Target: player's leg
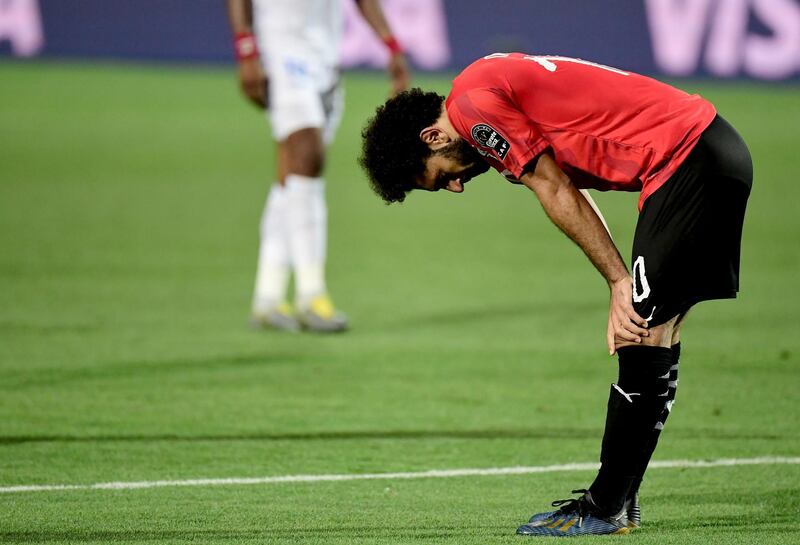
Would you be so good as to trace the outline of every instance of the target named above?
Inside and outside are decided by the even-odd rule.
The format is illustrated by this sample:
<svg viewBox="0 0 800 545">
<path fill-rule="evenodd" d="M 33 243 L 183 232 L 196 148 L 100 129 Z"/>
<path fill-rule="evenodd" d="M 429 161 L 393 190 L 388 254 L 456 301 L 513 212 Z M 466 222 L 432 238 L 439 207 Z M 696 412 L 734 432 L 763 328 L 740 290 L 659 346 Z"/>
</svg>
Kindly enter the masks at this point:
<svg viewBox="0 0 800 545">
<path fill-rule="evenodd" d="M 304 327 L 313 331 L 328 332 L 336 332 L 345 330 L 348 325 L 347 317 L 335 308 L 331 299 L 328 295 L 324 285 L 324 266 L 327 248 L 327 205 L 324 196 L 325 183 L 320 171 L 321 189 L 315 196 L 314 204 L 316 221 L 313 239 L 316 245 L 316 254 L 320 266 L 318 270 L 322 273 L 322 290 L 315 291 L 315 283 L 311 282 L 308 290 L 303 289 L 301 281 L 298 284 L 298 296 L 299 318 Z M 323 150 L 327 148 L 334 136 L 340 122 L 344 104 L 343 97 L 343 91 L 337 82 L 323 93 L 318 94 L 318 103 L 322 109 L 324 117 L 324 123 L 319 133 L 322 141 Z"/>
<path fill-rule="evenodd" d="M 527 524 L 518 529 L 518 533 L 529 535 L 623 534 L 633 525 L 629 524 L 628 514 L 638 506 L 626 503 L 628 493 L 638 476 L 641 453 L 646 448 L 666 403 L 664 395 L 668 388 L 668 379 L 672 361 L 671 342 L 678 319 L 677 315 L 663 323 L 650 328 L 650 335 L 642 340 L 642 344 L 620 343 L 617 347 L 619 362 L 619 378 L 610 388 L 605 428 L 601 450 L 601 468 L 589 490 L 575 490 L 584 494 L 579 498 L 565 502 L 558 511 L 535 514 Z M 579 524 L 587 525 L 585 529 L 575 526 Z"/>
<path fill-rule="evenodd" d="M 324 194 L 325 182 L 322 176 L 325 152 L 320 127 L 305 127 L 289 134 L 285 142 L 289 155 L 288 173 L 285 182 L 289 212 L 287 222 L 292 259 L 295 273 L 297 307 L 306 310 L 315 298 L 326 295 L 326 290 L 324 270 L 325 258 L 327 213 Z"/>
<path fill-rule="evenodd" d="M 667 378 L 672 361 L 670 343 L 678 316 L 650 328 L 650 334 L 641 344 L 621 343 L 617 346 L 619 361 L 619 378 L 611 387 L 601 451 L 601 468 L 594 482 L 588 490 L 579 490 L 583 495 L 578 499 L 565 502 L 559 510 L 535 515 L 523 526 L 518 529 L 518 533 L 529 535 L 567 535 L 625 533 L 628 529 L 627 510 L 625 504 L 628 492 L 637 475 L 638 452 L 642 450 L 664 405 L 661 393 L 667 389 Z M 590 521 L 584 530 L 575 524 L 583 524 L 584 520 Z"/>
<path fill-rule="evenodd" d="M 650 328 L 650 334 L 641 344 L 623 343 L 617 347 L 619 370 L 618 380 L 610 388 L 605 429 L 601 449 L 601 468 L 589 490 L 594 501 L 605 515 L 609 516 L 622 511 L 630 490 L 639 476 L 644 451 L 648 450 L 654 430 L 659 429 L 662 415 L 667 405 L 670 372 L 674 359 L 673 352 L 670 346 L 673 332 L 679 317 L 675 316 L 663 323 Z"/>
<path fill-rule="evenodd" d="M 251 321 L 255 326 L 294 331 L 299 330 L 299 324 L 287 299 L 288 282 L 291 268 L 291 260 L 286 222 L 287 218 L 287 200 L 284 185 L 285 177 L 288 171 L 289 155 L 285 142 L 278 142 L 276 148 L 277 170 L 277 181 L 272 184 L 262 215 L 260 226 L 260 240 L 252 308 Z"/>
<path fill-rule="evenodd" d="M 285 141 L 289 156 L 285 187 L 287 202 L 287 228 L 291 258 L 295 275 L 296 301 L 300 323 L 307 329 L 324 332 L 343 331 L 347 326 L 346 317 L 335 309 L 327 292 L 325 277 L 325 267 L 327 244 L 327 206 L 325 198 L 325 180 L 323 176 L 325 145 L 323 132 L 326 118 L 325 110 L 318 92 L 311 96 L 296 93 L 292 98 L 294 108 L 287 108 L 287 113 L 294 112 L 291 118 L 285 120 L 284 126 L 299 127 L 287 135 Z"/>
<path fill-rule="evenodd" d="M 664 406 L 657 423 L 652 431 L 639 460 L 635 478 L 631 486 L 625 503 L 626 511 L 630 527 L 639 527 L 641 523 L 641 511 L 639 503 L 638 493 L 649 462 L 658 443 L 659 438 L 669 416 L 676 398 L 681 347 L 680 342 L 680 330 L 685 321 L 687 312 L 679 316 L 673 329 L 670 341 L 670 348 L 672 355 L 672 365 L 669 371 L 667 395 Z"/>
<path fill-rule="evenodd" d="M 319 331 L 340 331 L 346 328 L 346 318 L 335 310 L 328 295 L 325 280 L 325 267 L 327 236 L 327 211 L 323 173 L 325 154 L 325 132 L 328 122 L 320 88 L 333 80 L 328 69 L 319 65 L 319 60 L 314 54 L 302 54 L 298 51 L 284 52 L 276 51 L 269 64 L 271 118 L 274 136 L 286 153 L 284 184 L 286 214 L 284 223 L 295 280 L 297 315 L 301 325 L 308 329 Z"/>
</svg>

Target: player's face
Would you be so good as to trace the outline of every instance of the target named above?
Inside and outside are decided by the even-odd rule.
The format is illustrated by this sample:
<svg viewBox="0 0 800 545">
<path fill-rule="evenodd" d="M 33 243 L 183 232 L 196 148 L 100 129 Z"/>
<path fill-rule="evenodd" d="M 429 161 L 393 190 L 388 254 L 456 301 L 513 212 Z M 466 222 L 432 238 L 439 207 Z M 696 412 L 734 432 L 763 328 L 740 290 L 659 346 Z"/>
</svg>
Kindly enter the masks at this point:
<svg viewBox="0 0 800 545">
<path fill-rule="evenodd" d="M 417 181 L 419 187 L 429 191 L 436 191 L 443 189 L 457 193 L 463 192 L 465 183 L 474 177 L 485 172 L 489 169 L 489 165 L 480 154 L 468 145 L 463 139 L 459 139 L 435 151 L 426 161 L 426 168 L 423 174 Z"/>
</svg>

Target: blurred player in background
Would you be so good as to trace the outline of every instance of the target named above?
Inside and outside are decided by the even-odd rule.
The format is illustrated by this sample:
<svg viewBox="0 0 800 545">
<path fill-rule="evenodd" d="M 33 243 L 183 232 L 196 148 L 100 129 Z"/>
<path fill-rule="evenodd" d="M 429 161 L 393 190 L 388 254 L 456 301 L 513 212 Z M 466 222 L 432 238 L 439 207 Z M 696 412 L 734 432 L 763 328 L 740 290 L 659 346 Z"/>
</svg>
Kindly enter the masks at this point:
<svg viewBox="0 0 800 545">
<path fill-rule="evenodd" d="M 252 322 L 258 326 L 289 330 L 305 329 L 323 332 L 343 331 L 347 326 L 347 318 L 335 308 L 327 292 L 324 272 L 327 241 L 327 209 L 325 200 L 323 171 L 326 147 L 332 140 L 342 114 L 343 91 L 340 85 L 339 56 L 343 19 L 341 0 L 227 0 L 242 91 L 251 102 L 268 110 L 274 139 L 277 143 L 277 183 L 272 184 L 261 220 L 259 257 L 252 308 Z M 386 21 L 378 0 L 357 0 L 361 14 L 392 53 L 388 65 L 393 95 L 408 87 L 409 71 L 405 57 Z M 289 304 L 287 296 L 289 276 L 292 271 L 295 279 L 295 309 Z"/>
<path fill-rule="evenodd" d="M 577 499 L 552 502 L 560 509 L 535 515 L 517 530 L 519 534 L 559 536 L 624 533 L 641 523 L 637 492 L 676 395 L 680 352 L 679 329 L 690 307 L 703 300 L 735 298 L 739 287 L 739 265 L 743 219 L 753 177 L 751 156 L 740 136 L 705 99 L 633 73 L 573 58 L 502 53 L 488 56 L 470 65 L 455 79 L 448 98 L 414 89 L 389 100 L 363 130 L 363 162 L 376 192 L 387 202 L 402 201 L 411 189 L 463 191 L 467 181 L 493 167 L 513 182 L 523 184 L 535 193 L 549 218 L 584 251 L 611 289 L 606 341 L 610 354 L 618 353 L 619 379 L 611 387 L 601 451 L 601 468 L 592 485 Z M 596 209 L 581 188 L 640 192 L 639 215 L 632 250 L 632 275 L 628 270 Z"/>
</svg>

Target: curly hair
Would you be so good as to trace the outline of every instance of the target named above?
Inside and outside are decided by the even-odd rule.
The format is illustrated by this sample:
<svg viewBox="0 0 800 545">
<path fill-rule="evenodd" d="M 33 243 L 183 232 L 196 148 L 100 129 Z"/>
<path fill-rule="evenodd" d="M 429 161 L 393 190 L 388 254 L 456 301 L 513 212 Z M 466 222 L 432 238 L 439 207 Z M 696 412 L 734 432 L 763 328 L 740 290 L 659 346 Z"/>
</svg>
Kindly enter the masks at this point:
<svg viewBox="0 0 800 545">
<path fill-rule="evenodd" d="M 368 122 L 362 132 L 362 154 L 358 161 L 369 176 L 372 189 L 388 204 L 395 202 L 402 202 L 408 192 L 416 187 L 415 180 L 424 173 L 426 159 L 433 153 L 419 137 L 421 131 L 434 123 L 440 116 L 444 97 L 434 92 L 425 92 L 418 88 L 414 88 L 397 95 L 378 108 L 374 116 Z"/>
</svg>

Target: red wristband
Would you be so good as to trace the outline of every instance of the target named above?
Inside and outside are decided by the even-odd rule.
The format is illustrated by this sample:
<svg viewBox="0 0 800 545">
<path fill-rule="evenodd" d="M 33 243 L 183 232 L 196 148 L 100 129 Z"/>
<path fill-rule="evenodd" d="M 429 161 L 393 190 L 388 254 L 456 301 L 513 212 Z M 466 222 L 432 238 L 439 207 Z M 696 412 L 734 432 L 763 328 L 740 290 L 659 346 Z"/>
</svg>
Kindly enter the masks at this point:
<svg viewBox="0 0 800 545">
<path fill-rule="evenodd" d="M 402 48 L 394 36 L 389 37 L 382 40 L 386 46 L 392 54 L 399 54 L 404 52 Z"/>
<path fill-rule="evenodd" d="M 259 53 L 255 37 L 252 33 L 239 33 L 234 36 L 234 48 L 236 59 L 240 61 L 259 57 Z"/>
</svg>

